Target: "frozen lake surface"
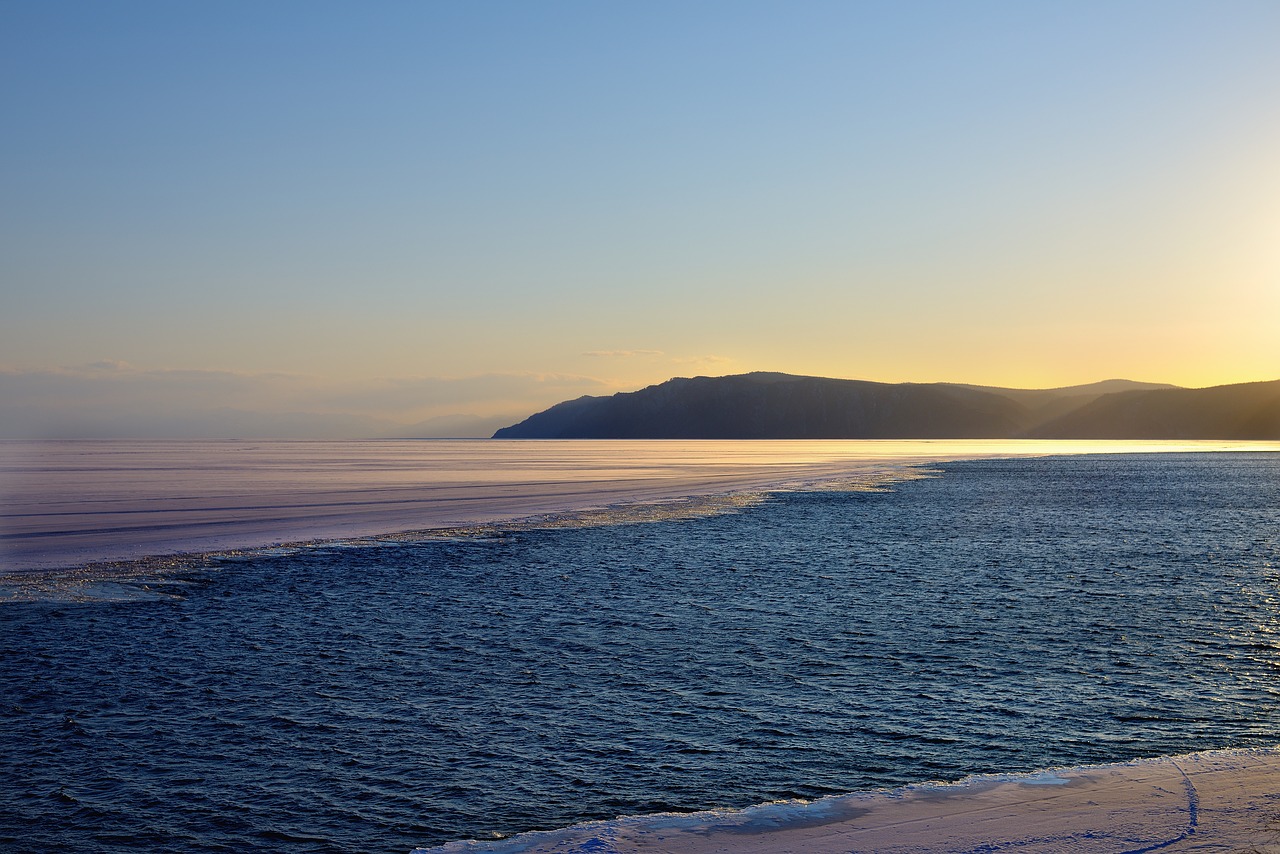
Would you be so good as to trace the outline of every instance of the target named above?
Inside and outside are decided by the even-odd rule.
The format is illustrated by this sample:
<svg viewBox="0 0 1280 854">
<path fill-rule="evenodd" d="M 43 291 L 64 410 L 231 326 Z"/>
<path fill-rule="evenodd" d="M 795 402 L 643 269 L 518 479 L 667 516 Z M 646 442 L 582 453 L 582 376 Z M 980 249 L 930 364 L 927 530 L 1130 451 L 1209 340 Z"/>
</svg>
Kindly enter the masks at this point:
<svg viewBox="0 0 1280 854">
<path fill-rule="evenodd" d="M 1164 443 L 941 441 L 540 441 L 455 440 L 322 442 L 189 440 L 185 441 L 116 441 L 0 442 L 0 574 L 74 567 L 90 563 L 445 528 L 659 502 L 848 478 L 867 483 L 902 472 L 905 466 L 944 459 L 1097 451 L 1212 449 L 1234 447 L 1230 442 Z"/>
</svg>

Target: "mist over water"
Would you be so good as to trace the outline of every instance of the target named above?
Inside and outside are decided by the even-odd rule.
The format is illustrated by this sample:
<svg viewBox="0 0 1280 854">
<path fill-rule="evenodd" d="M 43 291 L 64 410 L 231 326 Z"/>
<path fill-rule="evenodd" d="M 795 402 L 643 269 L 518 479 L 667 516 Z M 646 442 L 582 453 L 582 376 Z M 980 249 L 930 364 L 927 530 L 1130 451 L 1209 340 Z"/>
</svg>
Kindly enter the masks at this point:
<svg viewBox="0 0 1280 854">
<path fill-rule="evenodd" d="M 391 851 L 635 813 L 733 806 L 998 772 L 1275 743 L 1280 714 L 1280 455 L 1237 453 L 1071 457 L 938 464 L 942 476 L 898 483 L 886 492 L 785 492 L 731 514 L 683 520 L 551 530 L 525 529 L 447 540 L 321 547 L 233 560 L 158 580 L 126 601 L 6 603 L 0 610 L 0 840 L 5 849 Z"/>
</svg>

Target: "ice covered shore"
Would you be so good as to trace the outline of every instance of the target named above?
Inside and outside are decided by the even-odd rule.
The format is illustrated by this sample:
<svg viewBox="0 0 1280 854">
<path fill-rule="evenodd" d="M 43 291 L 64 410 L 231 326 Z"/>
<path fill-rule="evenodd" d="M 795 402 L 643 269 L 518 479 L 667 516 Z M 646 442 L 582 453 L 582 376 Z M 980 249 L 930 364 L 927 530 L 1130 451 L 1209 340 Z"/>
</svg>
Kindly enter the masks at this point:
<svg viewBox="0 0 1280 854">
<path fill-rule="evenodd" d="M 788 801 L 732 810 L 628 817 L 584 824 L 560 830 L 533 832 L 491 842 L 457 841 L 436 848 L 418 849 L 413 854 L 463 854 L 468 851 L 501 854 L 573 854 L 595 852 L 662 854 L 707 854 L 736 851 L 751 854 L 875 852 L 879 854 L 942 854 L 946 852 L 1090 852 L 1094 854 L 1140 854 L 1144 852 L 1235 852 L 1280 851 L 1280 748 L 1199 753 L 1119 764 L 1048 770 L 1032 774 L 977 776 L 951 784 L 926 784 L 879 792 L 841 795 L 810 802 Z"/>
</svg>

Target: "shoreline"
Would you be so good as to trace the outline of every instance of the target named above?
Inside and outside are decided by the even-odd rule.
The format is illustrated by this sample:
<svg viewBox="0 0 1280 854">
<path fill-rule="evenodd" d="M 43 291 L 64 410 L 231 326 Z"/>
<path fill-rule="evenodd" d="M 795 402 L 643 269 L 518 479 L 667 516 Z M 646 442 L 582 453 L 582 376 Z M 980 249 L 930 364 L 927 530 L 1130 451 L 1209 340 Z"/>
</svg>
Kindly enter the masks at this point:
<svg viewBox="0 0 1280 854">
<path fill-rule="evenodd" d="M 564 854 L 589 851 L 644 854 L 711 854 L 716 851 L 755 854 L 865 852 L 900 854 L 1010 850 L 1045 853 L 1084 850 L 1101 854 L 1141 854 L 1152 851 L 1259 851 L 1280 849 L 1280 747 L 1214 750 L 1109 764 L 1051 768 L 1023 773 L 975 775 L 952 783 L 928 782 L 893 789 L 835 795 L 812 801 L 782 801 L 735 809 L 628 816 L 546 831 L 533 831 L 494 841 L 461 840 L 414 850 L 411 854 Z"/>
</svg>

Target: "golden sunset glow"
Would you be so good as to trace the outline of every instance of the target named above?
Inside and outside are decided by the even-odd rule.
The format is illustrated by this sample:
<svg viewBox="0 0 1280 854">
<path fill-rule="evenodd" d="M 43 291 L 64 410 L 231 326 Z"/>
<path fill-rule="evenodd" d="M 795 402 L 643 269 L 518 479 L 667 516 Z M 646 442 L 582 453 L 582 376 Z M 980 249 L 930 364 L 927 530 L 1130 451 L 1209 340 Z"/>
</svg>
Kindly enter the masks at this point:
<svg viewBox="0 0 1280 854">
<path fill-rule="evenodd" d="M 0 402 L 11 435 L 135 435 L 143 422 L 189 436 L 198 424 L 301 435 L 383 435 L 455 426 L 473 436 L 563 399 L 630 390 L 678 376 L 768 371 L 892 382 L 955 382 L 1045 389 L 1117 377 L 1198 387 L 1280 377 L 1280 133 L 1276 6 L 1242 1 L 1227 4 L 807 3 L 800 10 L 767 3 L 645 7 L 394 5 L 377 13 L 288 2 L 252 12 L 234 4 L 191 10 L 83 4 L 70 16 L 24 1 L 0 10 L 0 39 L 17 83 L 0 94 L 8 121 L 0 152 L 6 180 L 0 323 Z"/>
</svg>

